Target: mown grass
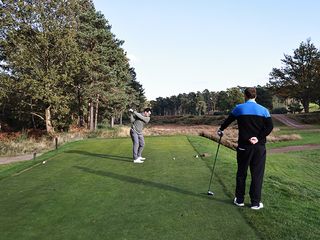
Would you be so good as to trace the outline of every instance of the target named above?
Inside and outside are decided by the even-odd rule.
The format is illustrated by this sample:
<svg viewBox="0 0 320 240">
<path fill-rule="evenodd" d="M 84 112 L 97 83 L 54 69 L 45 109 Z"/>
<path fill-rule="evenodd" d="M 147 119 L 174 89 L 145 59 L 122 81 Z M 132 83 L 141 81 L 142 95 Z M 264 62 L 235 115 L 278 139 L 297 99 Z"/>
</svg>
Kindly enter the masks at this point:
<svg viewBox="0 0 320 240">
<path fill-rule="evenodd" d="M 131 155 L 131 142 L 130 138 L 116 139 L 91 139 L 66 144 L 58 150 L 42 155 L 37 159 L 40 164 L 14 175 L 9 175 L 0 181 L 0 203 L 1 207 L 0 220 L 0 229 L 1 239 L 137 239 L 244 239 L 259 239 L 259 237 L 243 218 L 238 209 L 234 207 L 229 196 L 225 194 L 223 187 L 218 182 L 213 182 L 213 189 L 216 194 L 214 198 L 206 195 L 210 171 L 205 162 L 193 156 L 197 153 L 185 136 L 176 136 L 172 137 L 147 137 L 145 153 L 146 161 L 143 165 L 132 164 Z M 41 160 L 47 160 L 46 164 L 41 164 Z M 209 143 L 215 148 L 217 144 Z"/>
<path fill-rule="evenodd" d="M 213 199 L 205 195 L 207 188 L 217 144 L 208 139 L 195 136 L 174 136 L 170 137 L 147 137 L 145 153 L 147 160 L 143 165 L 135 165 L 131 163 L 131 139 L 92 139 L 67 144 L 58 150 L 41 156 L 33 163 L 33 167 L 14 164 L 6 167 L 0 167 L 0 173 L 3 177 L 0 183 L 0 229 L 1 239 L 289 239 L 317 239 L 320 234 L 318 227 L 320 212 L 320 179 L 319 172 L 320 150 L 306 151 L 267 155 L 267 161 L 262 200 L 266 208 L 259 211 L 253 211 L 248 207 L 250 202 L 247 194 L 245 201 L 247 207 L 239 208 L 233 206 L 232 201 L 235 185 L 236 162 L 234 151 L 221 146 L 218 157 L 211 189 L 216 193 Z M 298 145 L 317 142 L 318 133 L 307 130 L 296 130 L 303 136 Z M 210 157 L 194 158 L 193 155 L 209 152 Z M 275 143 L 272 147 L 281 146 L 281 143 Z M 18 170 L 22 173 L 12 177 Z M 41 164 L 42 160 L 47 160 L 47 164 Z M 249 190 L 250 173 L 247 180 Z M 24 167 L 30 170 L 21 172 Z M 283 131 L 293 132 L 288 129 Z"/>
<path fill-rule="evenodd" d="M 317 239 L 320 234 L 319 226 L 320 206 L 320 178 L 319 174 L 320 150 L 296 152 L 268 155 L 267 160 L 265 177 L 263 191 L 263 201 L 265 205 L 264 209 L 258 212 L 254 212 L 247 208 L 240 209 L 245 218 L 256 230 L 263 239 Z M 223 186 L 228 195 L 232 198 L 235 187 L 236 162 L 235 157 L 235 152 L 222 148 L 216 171 L 216 177 Z M 210 143 L 205 139 L 200 140 L 194 137 L 190 137 L 192 143 L 201 151 L 210 151 L 214 153 Z M 312 136 L 307 135 L 310 139 L 304 140 L 308 142 L 317 137 L 314 132 Z M 247 193 L 246 204 L 250 205 L 250 200 Z M 247 189 L 249 189 L 250 175 L 249 173 L 247 184 Z"/>
</svg>

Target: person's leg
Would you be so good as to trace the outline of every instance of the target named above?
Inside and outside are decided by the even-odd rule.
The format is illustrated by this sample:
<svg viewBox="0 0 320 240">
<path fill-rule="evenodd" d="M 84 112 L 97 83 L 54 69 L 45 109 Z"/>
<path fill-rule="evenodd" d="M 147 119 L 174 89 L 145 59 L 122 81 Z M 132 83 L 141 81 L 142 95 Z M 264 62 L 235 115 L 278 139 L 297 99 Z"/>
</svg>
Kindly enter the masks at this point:
<svg viewBox="0 0 320 240">
<path fill-rule="evenodd" d="M 138 158 L 138 154 L 139 142 L 138 134 L 132 129 L 130 130 L 130 134 L 133 144 L 133 158 L 134 160 Z"/>
<path fill-rule="evenodd" d="M 265 167 L 266 157 L 266 150 L 265 145 L 257 145 L 254 150 L 254 154 L 251 162 L 250 165 L 251 179 L 252 177 L 250 188 L 250 193 L 249 191 L 252 206 L 258 206 L 261 201 L 261 194 Z"/>
<path fill-rule="evenodd" d="M 239 203 L 243 203 L 244 201 L 246 182 L 247 172 L 252 153 L 251 152 L 251 147 L 238 147 L 237 150 L 237 163 L 238 167 L 236 177 L 236 184 L 235 197 L 237 198 L 237 202 Z"/>
<path fill-rule="evenodd" d="M 139 144 L 138 151 L 137 153 L 138 157 L 142 157 L 142 152 L 145 144 L 144 139 L 144 138 L 143 134 L 139 134 L 138 136 Z"/>
</svg>

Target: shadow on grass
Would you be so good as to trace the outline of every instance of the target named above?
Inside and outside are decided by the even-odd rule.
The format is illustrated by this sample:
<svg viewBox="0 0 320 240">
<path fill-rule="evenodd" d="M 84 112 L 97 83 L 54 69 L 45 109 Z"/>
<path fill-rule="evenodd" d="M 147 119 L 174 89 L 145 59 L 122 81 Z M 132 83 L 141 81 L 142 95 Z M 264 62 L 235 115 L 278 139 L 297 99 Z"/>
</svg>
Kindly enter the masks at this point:
<svg viewBox="0 0 320 240">
<path fill-rule="evenodd" d="M 207 193 L 201 192 L 203 193 L 196 193 L 186 190 L 182 189 L 172 186 L 161 183 L 154 182 L 133 177 L 129 176 L 122 175 L 111 172 L 106 171 L 96 170 L 84 167 L 78 166 L 73 166 L 76 168 L 80 170 L 88 173 L 97 175 L 111 178 L 126 182 L 142 185 L 169 191 L 187 195 L 195 197 L 198 197 L 208 199 L 212 199 L 212 200 L 226 204 L 231 204 L 230 200 L 222 199 L 212 198 L 212 196 L 208 196 Z"/>
<path fill-rule="evenodd" d="M 71 153 L 83 155 L 96 157 L 103 158 L 107 159 L 120 161 L 131 162 L 133 161 L 132 158 L 127 157 L 123 156 L 118 156 L 114 155 L 104 154 L 93 153 L 85 151 L 77 150 L 68 150 L 70 151 L 65 151 L 65 153 Z"/>
</svg>

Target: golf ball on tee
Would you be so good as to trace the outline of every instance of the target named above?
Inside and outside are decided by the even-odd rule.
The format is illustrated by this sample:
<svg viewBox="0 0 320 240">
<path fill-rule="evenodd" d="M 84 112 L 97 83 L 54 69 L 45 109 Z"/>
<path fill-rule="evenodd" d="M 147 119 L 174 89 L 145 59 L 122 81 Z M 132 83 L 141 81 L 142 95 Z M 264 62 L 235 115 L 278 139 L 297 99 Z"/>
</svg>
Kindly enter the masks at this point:
<svg viewBox="0 0 320 240">
<path fill-rule="evenodd" d="M 175 157 L 173 157 L 173 160 L 175 160 Z"/>
<path fill-rule="evenodd" d="M 47 162 L 45 161 L 41 162 L 44 164 Z"/>
</svg>

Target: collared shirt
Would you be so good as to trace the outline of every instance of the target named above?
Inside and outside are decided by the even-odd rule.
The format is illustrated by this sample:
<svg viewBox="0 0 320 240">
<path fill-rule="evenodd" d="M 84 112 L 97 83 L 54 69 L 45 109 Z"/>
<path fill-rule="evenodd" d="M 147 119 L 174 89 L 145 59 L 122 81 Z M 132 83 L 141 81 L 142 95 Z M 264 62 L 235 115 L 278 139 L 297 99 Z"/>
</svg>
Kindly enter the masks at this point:
<svg viewBox="0 0 320 240">
<path fill-rule="evenodd" d="M 239 146 L 243 145 L 247 145 L 251 144 L 248 140 L 252 137 L 258 137 L 258 144 L 266 144 L 266 138 L 271 132 L 273 128 L 272 120 L 269 112 L 266 108 L 259 104 L 253 99 L 249 99 L 244 103 L 237 105 L 232 111 L 226 120 L 222 123 L 220 128 L 222 131 L 226 128 L 235 120 L 237 120 L 239 132 L 238 138 L 238 142 Z"/>
<path fill-rule="evenodd" d="M 139 113 L 135 111 L 130 115 L 130 120 L 132 125 L 131 127 L 136 133 L 141 134 L 144 126 L 146 124 L 150 121 L 150 117 L 147 117 L 142 114 L 143 113 Z"/>
</svg>

